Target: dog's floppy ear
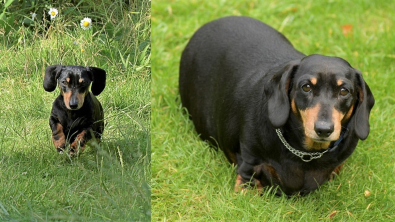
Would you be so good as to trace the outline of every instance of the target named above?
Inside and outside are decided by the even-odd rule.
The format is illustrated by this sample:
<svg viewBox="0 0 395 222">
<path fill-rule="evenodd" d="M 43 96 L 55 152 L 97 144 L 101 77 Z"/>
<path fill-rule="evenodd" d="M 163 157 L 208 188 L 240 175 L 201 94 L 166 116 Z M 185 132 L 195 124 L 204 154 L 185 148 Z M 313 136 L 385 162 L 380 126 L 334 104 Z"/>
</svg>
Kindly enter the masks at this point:
<svg viewBox="0 0 395 222">
<path fill-rule="evenodd" d="M 51 65 L 53 66 L 48 66 L 45 71 L 44 81 L 43 82 L 43 86 L 46 91 L 50 92 L 54 91 L 57 85 L 57 80 L 61 71 L 64 66 L 60 65 Z"/>
<path fill-rule="evenodd" d="M 355 131 L 356 135 L 362 140 L 366 139 L 369 133 L 370 128 L 369 123 L 369 118 L 370 112 L 375 102 L 373 95 L 370 89 L 363 79 L 361 74 L 360 71 L 356 70 L 356 75 L 358 83 L 357 90 L 358 99 L 358 104 L 354 115 Z"/>
<path fill-rule="evenodd" d="M 274 73 L 271 79 L 266 83 L 265 82 L 264 91 L 267 99 L 268 109 L 268 113 L 269 119 L 274 128 L 278 128 L 284 125 L 288 118 L 290 110 L 290 103 L 288 93 L 290 87 L 290 83 L 292 76 L 296 71 L 299 66 L 300 60 L 293 60 L 277 68 L 273 71 Z"/>
<path fill-rule="evenodd" d="M 105 70 L 99 68 L 93 67 L 88 67 L 88 70 L 91 75 L 90 76 L 93 82 L 92 85 L 91 90 L 93 94 L 93 95 L 97 96 L 98 95 L 104 90 L 106 83 L 106 74 Z"/>
</svg>

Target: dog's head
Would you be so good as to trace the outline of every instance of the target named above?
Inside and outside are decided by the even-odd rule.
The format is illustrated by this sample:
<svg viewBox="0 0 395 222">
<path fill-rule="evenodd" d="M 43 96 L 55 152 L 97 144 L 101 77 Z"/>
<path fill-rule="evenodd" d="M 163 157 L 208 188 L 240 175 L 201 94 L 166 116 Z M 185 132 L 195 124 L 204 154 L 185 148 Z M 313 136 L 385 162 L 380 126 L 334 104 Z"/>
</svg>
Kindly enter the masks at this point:
<svg viewBox="0 0 395 222">
<path fill-rule="evenodd" d="M 374 98 L 368 86 L 363 79 L 361 73 L 357 70 L 351 67 L 349 63 L 341 58 L 318 55 L 310 55 L 300 60 L 292 61 L 285 65 L 275 72 L 274 76 L 265 86 L 265 91 L 268 101 L 269 120 L 276 129 L 284 125 L 288 119 L 289 115 L 295 115 L 302 123 L 304 129 L 305 141 L 305 148 L 309 149 L 314 148 L 327 148 L 330 143 L 339 139 L 342 129 L 347 126 L 348 122 L 352 123 L 356 134 L 362 140 L 366 139 L 369 133 L 369 115 L 374 103 Z"/>
<path fill-rule="evenodd" d="M 95 95 L 99 95 L 103 91 L 105 87 L 106 77 L 106 72 L 99 68 L 93 67 L 71 66 L 53 65 L 46 68 L 44 80 L 43 85 L 45 90 L 49 92 L 54 91 L 57 85 L 58 85 L 63 96 L 64 103 L 68 110 L 78 110 L 83 106 L 85 97 L 89 92 L 89 88 L 92 82 L 91 92 Z"/>
</svg>

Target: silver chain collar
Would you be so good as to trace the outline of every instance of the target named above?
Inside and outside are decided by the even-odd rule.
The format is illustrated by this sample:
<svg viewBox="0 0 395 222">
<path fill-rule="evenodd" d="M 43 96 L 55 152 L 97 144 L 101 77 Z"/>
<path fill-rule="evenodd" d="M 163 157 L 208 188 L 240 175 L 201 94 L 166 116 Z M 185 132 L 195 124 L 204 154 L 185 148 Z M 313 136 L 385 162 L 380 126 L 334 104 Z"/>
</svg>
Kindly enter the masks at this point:
<svg viewBox="0 0 395 222">
<path fill-rule="evenodd" d="M 309 153 L 311 152 L 305 152 L 295 149 L 289 145 L 283 136 L 280 130 L 281 129 L 275 129 L 278 136 L 281 141 L 286 148 L 292 153 L 297 156 L 301 158 L 302 161 L 306 162 L 310 162 L 311 160 L 321 158 L 323 155 L 324 154 L 330 150 L 328 149 L 322 152 L 315 152 Z M 304 159 L 304 157 L 309 157 L 309 159 Z"/>
</svg>

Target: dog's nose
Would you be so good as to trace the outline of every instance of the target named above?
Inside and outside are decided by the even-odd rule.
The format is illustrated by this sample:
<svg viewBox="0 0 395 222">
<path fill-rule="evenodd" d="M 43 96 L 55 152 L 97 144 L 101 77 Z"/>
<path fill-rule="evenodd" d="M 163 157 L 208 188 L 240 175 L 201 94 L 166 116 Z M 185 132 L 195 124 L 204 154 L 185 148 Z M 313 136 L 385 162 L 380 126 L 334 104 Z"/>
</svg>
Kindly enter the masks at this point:
<svg viewBox="0 0 395 222">
<path fill-rule="evenodd" d="M 318 136 L 322 138 L 324 138 L 328 137 L 333 133 L 334 129 L 334 125 L 335 124 L 322 121 L 317 121 L 316 123 L 315 121 L 314 129 Z"/>
<path fill-rule="evenodd" d="M 70 108 L 73 109 L 74 109 L 78 108 L 78 100 L 74 99 L 70 99 L 69 104 Z"/>
</svg>

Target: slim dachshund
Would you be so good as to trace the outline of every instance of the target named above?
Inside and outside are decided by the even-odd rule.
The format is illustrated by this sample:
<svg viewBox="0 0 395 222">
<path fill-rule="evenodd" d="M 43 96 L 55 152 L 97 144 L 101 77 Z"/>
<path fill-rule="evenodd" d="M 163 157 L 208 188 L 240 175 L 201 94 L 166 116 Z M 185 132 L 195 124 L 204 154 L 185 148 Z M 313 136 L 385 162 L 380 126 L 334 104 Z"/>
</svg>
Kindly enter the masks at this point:
<svg viewBox="0 0 395 222">
<path fill-rule="evenodd" d="M 226 17 L 211 22 L 200 28 L 193 36 L 182 53 L 180 65 L 179 88 L 182 104 L 188 111 L 201 138 L 219 146 L 231 163 L 237 164 L 236 190 L 244 189 L 251 186 L 259 188 L 275 186 L 278 194 L 292 195 L 297 194 L 306 194 L 316 189 L 331 177 L 332 172 L 338 172 L 346 159 L 351 155 L 360 139 L 365 140 L 370 132 L 369 115 L 375 101 L 370 89 L 362 77 L 361 72 L 354 68 L 344 59 L 314 54 L 307 56 L 296 50 L 282 34 L 260 21 L 246 17 Z"/>
<path fill-rule="evenodd" d="M 99 95 L 105 89 L 106 77 L 106 72 L 100 68 L 92 67 L 54 65 L 53 65 L 46 68 L 43 85 L 45 90 L 49 92 L 53 92 L 58 84 L 60 90 L 60 94 L 53 103 L 49 124 L 52 131 L 52 137 L 54 145 L 58 152 L 62 153 L 66 149 L 66 145 L 70 144 L 69 153 L 71 156 L 75 156 L 78 152 L 82 152 L 87 142 L 94 137 L 100 142 L 102 133 L 104 129 L 104 115 L 102 106 L 95 96 Z M 92 82 L 91 93 L 89 89 Z"/>
</svg>

